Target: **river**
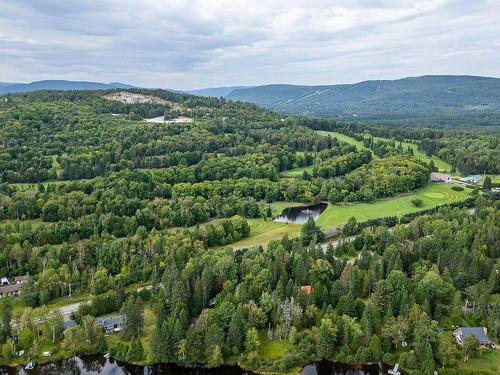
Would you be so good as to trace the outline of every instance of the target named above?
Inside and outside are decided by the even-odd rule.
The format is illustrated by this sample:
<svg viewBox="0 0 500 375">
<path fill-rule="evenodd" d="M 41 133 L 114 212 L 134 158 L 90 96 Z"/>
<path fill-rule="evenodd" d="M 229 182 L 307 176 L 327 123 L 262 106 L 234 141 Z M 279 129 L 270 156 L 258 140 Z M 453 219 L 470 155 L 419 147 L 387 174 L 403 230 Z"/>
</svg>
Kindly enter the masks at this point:
<svg viewBox="0 0 500 375">
<path fill-rule="evenodd" d="M 112 359 L 108 360 L 101 355 L 88 356 L 74 357 L 68 360 L 38 366 L 33 370 L 25 370 L 21 367 L 16 368 L 4 367 L 0 367 L 0 375 L 118 375 L 243 375 L 245 374 L 252 375 L 252 373 L 244 370 L 237 366 L 225 366 L 213 369 L 209 369 L 202 367 L 197 367 L 187 368 L 174 365 L 167 365 L 163 364 L 148 366 L 138 366 L 116 361 Z M 383 375 L 387 374 L 387 367 L 375 365 L 352 366 L 324 361 L 323 361 L 311 365 L 305 366 L 301 375 Z"/>
</svg>

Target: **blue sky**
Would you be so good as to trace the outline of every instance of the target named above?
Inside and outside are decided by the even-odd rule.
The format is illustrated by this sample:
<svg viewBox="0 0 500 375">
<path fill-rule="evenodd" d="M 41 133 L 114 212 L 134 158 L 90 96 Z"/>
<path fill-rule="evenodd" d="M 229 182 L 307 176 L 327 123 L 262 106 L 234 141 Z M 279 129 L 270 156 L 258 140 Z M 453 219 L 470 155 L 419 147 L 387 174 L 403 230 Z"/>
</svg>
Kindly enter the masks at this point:
<svg viewBox="0 0 500 375">
<path fill-rule="evenodd" d="M 147 87 L 186 89 L 206 87 L 276 83 L 311 84 L 351 83 L 369 79 L 390 79 L 428 74 L 468 74 L 500 77 L 500 0 L 439 0 L 411 1 L 407 0 L 273 1 L 229 1 L 111 0 L 89 1 L 60 0 L 0 0 L 0 81 L 23 82 L 45 79 L 87 80 L 105 82 L 119 81 Z"/>
</svg>

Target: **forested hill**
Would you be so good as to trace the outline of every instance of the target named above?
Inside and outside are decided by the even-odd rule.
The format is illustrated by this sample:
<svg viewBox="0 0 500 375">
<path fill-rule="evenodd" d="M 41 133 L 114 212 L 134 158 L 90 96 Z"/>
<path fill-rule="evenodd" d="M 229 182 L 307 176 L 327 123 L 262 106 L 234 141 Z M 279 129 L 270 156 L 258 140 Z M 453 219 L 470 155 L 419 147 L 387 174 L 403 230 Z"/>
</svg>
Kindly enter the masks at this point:
<svg viewBox="0 0 500 375">
<path fill-rule="evenodd" d="M 29 83 L 6 83 L 4 82 L 0 83 L 0 94 L 27 92 L 42 90 L 102 90 L 132 88 L 134 86 L 122 83 L 105 83 L 81 81 L 53 80 L 45 80 L 41 81 L 37 81 Z"/>
<path fill-rule="evenodd" d="M 500 120 L 500 79 L 474 76 L 423 76 L 412 78 L 405 78 L 397 80 L 376 80 L 350 84 L 311 86 L 279 85 L 268 85 L 234 90 L 227 95 L 228 99 L 252 102 L 270 108 L 288 113 L 303 114 L 320 117 L 341 119 L 353 121 L 371 121 L 412 125 L 441 126 L 496 125 Z"/>
</svg>

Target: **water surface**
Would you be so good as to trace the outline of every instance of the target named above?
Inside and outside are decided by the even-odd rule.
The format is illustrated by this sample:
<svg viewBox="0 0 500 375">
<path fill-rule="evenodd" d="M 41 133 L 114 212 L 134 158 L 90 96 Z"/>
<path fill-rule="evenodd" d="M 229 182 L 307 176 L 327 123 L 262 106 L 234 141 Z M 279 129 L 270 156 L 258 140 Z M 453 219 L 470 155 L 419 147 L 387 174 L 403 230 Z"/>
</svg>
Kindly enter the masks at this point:
<svg viewBox="0 0 500 375">
<path fill-rule="evenodd" d="M 291 207 L 285 208 L 282 212 L 280 216 L 273 220 L 276 222 L 285 222 L 297 224 L 305 224 L 311 216 L 316 222 L 322 212 L 327 208 L 328 204 L 323 202 L 314 205 Z"/>
</svg>

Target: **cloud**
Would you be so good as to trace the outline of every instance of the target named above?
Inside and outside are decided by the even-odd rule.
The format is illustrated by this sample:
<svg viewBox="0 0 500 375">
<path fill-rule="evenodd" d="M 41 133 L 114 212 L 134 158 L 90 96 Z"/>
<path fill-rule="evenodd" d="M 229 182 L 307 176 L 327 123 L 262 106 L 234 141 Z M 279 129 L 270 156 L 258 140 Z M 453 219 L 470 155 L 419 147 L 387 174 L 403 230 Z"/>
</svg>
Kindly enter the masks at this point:
<svg viewBox="0 0 500 375">
<path fill-rule="evenodd" d="M 102 0 L 98 2 L 59 0 L 22 1 L 2 0 L 0 4 L 0 81 L 28 81 L 42 79 L 70 79 L 104 81 L 121 81 L 150 87 L 187 88 L 210 86 L 287 82 L 301 84 L 353 82 L 368 79 L 397 78 L 411 75 L 434 74 L 470 74 L 500 76 L 500 22 L 500 4 L 494 0 L 461 1 L 443 0 L 387 0 L 295 1 L 291 0 L 257 1 Z"/>
</svg>

